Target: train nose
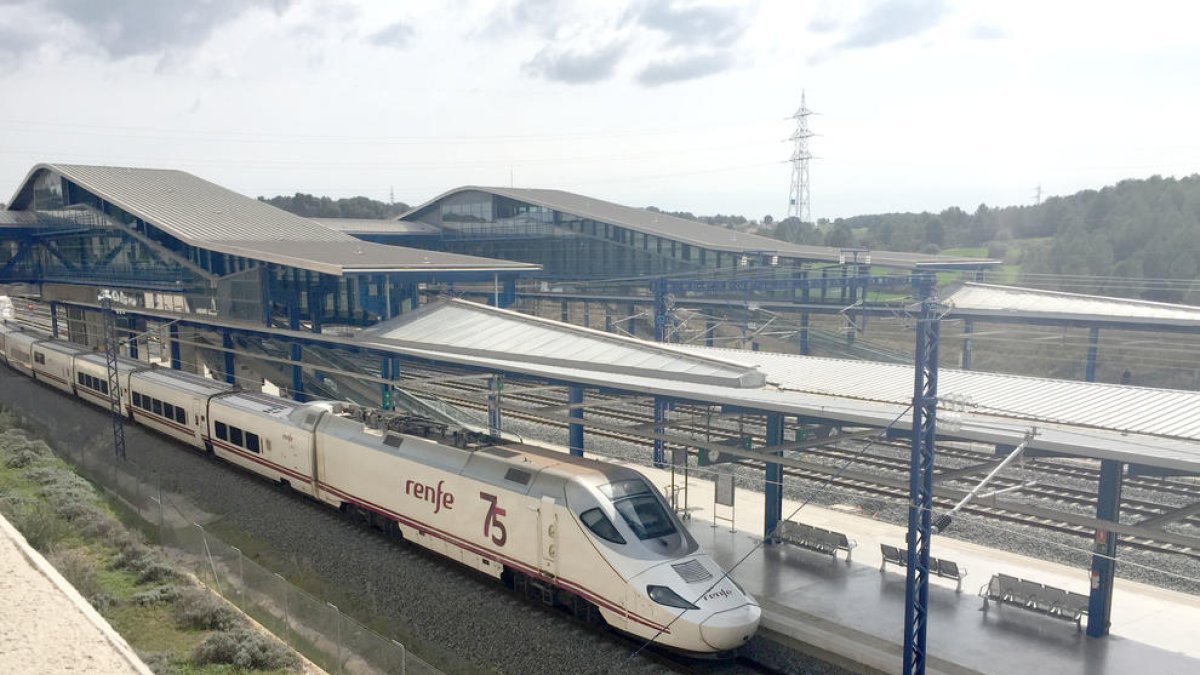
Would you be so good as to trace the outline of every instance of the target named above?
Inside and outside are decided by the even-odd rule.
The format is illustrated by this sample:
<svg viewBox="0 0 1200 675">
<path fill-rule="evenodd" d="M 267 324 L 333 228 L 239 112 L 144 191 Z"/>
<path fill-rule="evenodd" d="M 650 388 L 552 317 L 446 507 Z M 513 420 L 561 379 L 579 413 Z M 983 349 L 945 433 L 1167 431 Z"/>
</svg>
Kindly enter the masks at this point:
<svg viewBox="0 0 1200 675">
<path fill-rule="evenodd" d="M 706 619 L 700 626 L 701 636 L 705 643 L 715 650 L 722 651 L 734 649 L 742 645 L 755 633 L 761 617 L 761 608 L 755 605 L 747 604 L 736 608 L 716 613 Z"/>
</svg>

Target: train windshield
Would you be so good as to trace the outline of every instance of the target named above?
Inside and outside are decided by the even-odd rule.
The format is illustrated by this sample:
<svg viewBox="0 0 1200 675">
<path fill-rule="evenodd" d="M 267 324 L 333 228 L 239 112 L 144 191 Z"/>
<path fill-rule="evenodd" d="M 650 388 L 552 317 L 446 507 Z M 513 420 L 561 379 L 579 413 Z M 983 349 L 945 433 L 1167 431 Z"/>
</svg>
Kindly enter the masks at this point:
<svg viewBox="0 0 1200 675">
<path fill-rule="evenodd" d="M 672 518 L 647 483 L 638 479 L 627 479 L 613 482 L 600 487 L 601 492 L 611 499 L 617 511 L 639 539 L 644 540 L 668 536 L 677 532 Z"/>
</svg>

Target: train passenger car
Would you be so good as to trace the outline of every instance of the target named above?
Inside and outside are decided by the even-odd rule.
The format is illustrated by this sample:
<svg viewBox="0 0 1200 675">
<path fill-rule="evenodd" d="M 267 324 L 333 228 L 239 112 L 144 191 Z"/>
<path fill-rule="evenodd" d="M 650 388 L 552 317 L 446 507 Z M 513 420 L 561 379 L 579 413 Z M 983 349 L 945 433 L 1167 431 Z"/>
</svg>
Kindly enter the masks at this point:
<svg viewBox="0 0 1200 675">
<path fill-rule="evenodd" d="M 130 374 L 128 385 L 131 415 L 137 422 L 199 448 L 206 448 L 204 438 L 208 432 L 207 411 L 209 398 L 233 391 L 231 385 L 190 373 L 153 367 Z"/>
<path fill-rule="evenodd" d="M 31 351 L 34 343 L 47 339 L 47 336 L 31 331 L 25 330 L 21 327 L 6 323 L 3 327 L 5 333 L 4 342 L 4 351 L 7 364 L 25 375 L 33 377 Z"/>
<path fill-rule="evenodd" d="M 72 394 L 75 393 L 74 385 L 73 362 L 78 355 L 87 354 L 88 350 L 83 346 L 61 341 L 45 340 L 31 344 L 31 361 L 32 377 L 62 391 Z"/>
<path fill-rule="evenodd" d="M 590 604 L 611 627 L 683 651 L 706 652 L 733 650 L 754 634 L 761 613 L 756 603 L 723 574 L 718 565 L 702 551 L 656 490 L 636 471 L 528 446 L 489 446 L 471 451 L 419 437 L 373 428 L 335 412 L 322 416 L 316 429 L 317 471 L 320 499 L 343 509 L 357 511 L 376 524 L 399 529 L 405 538 L 587 616 Z"/>
<path fill-rule="evenodd" d="M 207 441 L 216 456 L 311 496 L 316 496 L 313 475 L 313 448 L 311 427 L 302 423 L 310 411 L 323 412 L 330 404 L 304 404 L 260 393 L 240 391 L 212 397 L 209 401 Z"/>
<path fill-rule="evenodd" d="M 110 405 L 112 395 L 109 384 L 107 358 L 102 354 L 92 352 L 76 356 L 74 364 L 76 393 L 81 399 L 106 408 Z M 148 369 L 152 366 L 142 362 L 125 358 L 118 358 L 117 367 L 121 398 L 121 410 L 127 414 L 131 414 L 130 377 L 134 372 Z"/>
</svg>

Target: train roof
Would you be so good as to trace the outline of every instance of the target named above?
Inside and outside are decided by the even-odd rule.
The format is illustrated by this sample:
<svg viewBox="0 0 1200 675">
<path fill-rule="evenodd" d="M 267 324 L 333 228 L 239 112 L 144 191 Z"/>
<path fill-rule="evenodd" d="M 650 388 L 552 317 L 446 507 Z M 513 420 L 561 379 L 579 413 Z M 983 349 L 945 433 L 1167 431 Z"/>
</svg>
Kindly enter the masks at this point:
<svg viewBox="0 0 1200 675">
<path fill-rule="evenodd" d="M 150 369 L 137 372 L 131 376 L 139 380 L 156 383 L 184 389 L 193 394 L 218 394 L 227 392 L 233 389 L 232 385 L 191 373 L 158 367 L 153 367 Z"/>
<path fill-rule="evenodd" d="M 37 348 L 68 355 L 77 355 L 90 353 L 89 349 L 82 345 L 67 342 L 46 340 L 37 344 Z"/>
<path fill-rule="evenodd" d="M 508 456 L 515 459 L 520 455 L 522 461 L 538 465 L 537 468 L 550 469 L 565 476 L 585 478 L 587 483 L 598 486 L 618 480 L 634 477 L 644 477 L 641 473 L 631 468 L 590 458 L 571 455 L 569 453 L 534 445 L 522 444 L 492 446 L 478 452 Z"/>
<path fill-rule="evenodd" d="M 123 357 L 118 357 L 117 362 L 118 371 L 123 372 L 128 372 L 151 368 L 150 364 L 140 361 Z M 103 368 L 107 369 L 107 359 L 105 354 L 95 351 L 84 354 L 78 354 L 76 361 L 97 365 Z"/>
<path fill-rule="evenodd" d="M 213 400 L 214 404 L 233 408 L 260 416 L 291 420 L 292 413 L 299 408 L 306 407 L 310 404 L 302 403 L 263 393 L 250 391 L 240 391 L 228 394 Z"/>
</svg>

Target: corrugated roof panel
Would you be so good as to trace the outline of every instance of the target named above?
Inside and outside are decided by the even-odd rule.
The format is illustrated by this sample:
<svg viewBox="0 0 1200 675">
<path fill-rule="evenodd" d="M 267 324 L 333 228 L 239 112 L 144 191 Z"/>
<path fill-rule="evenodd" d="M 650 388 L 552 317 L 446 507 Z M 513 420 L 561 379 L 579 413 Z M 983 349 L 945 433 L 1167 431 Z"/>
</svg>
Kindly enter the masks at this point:
<svg viewBox="0 0 1200 675">
<path fill-rule="evenodd" d="M 361 339 L 401 345 L 420 345 L 473 355 L 522 360 L 532 363 L 572 365 L 613 373 L 637 373 L 689 382 L 713 382 L 735 387 L 762 386 L 764 379 L 753 367 L 709 356 L 702 356 L 665 346 L 461 301 L 447 301 L 426 307 L 363 331 Z"/>
<path fill-rule="evenodd" d="M 966 396 L 973 404 L 965 408 L 981 414 L 1023 419 L 1035 424 L 1040 422 L 1073 425 L 1120 432 L 1166 436 L 1200 441 L 1200 392 L 1157 389 L 1100 383 L 1077 382 L 941 368 L 939 372 L 939 397 L 945 410 Z M 865 401 L 907 405 L 913 398 L 913 373 L 910 366 L 871 362 L 693 347 L 697 351 L 727 355 L 758 366 L 772 383 L 784 389 Z"/>
<path fill-rule="evenodd" d="M 982 284 L 970 282 L 951 292 L 943 301 L 951 308 L 951 313 L 966 316 L 979 316 L 1041 318 L 1068 318 L 1081 321 L 1141 323 L 1145 322 L 1200 326 L 1200 307 L 1185 305 L 1034 289 Z"/>
</svg>

